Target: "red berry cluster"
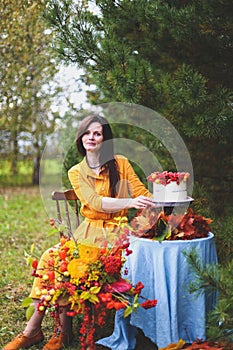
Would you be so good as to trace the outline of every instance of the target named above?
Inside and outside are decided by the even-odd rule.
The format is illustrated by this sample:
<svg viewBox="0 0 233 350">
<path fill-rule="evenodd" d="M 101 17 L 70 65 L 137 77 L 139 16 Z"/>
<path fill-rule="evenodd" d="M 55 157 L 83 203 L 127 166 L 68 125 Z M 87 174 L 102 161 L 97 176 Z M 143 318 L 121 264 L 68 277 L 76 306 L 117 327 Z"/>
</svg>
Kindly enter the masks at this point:
<svg viewBox="0 0 233 350">
<path fill-rule="evenodd" d="M 146 300 L 145 302 L 141 303 L 141 307 L 145 308 L 143 309 L 148 309 L 156 306 L 157 304 L 157 300 Z"/>
<path fill-rule="evenodd" d="M 103 303 L 105 305 L 106 309 L 110 309 L 121 310 L 119 309 L 124 308 L 128 305 L 127 304 L 122 302 L 115 298 L 113 294 L 109 292 L 105 293 L 100 293 L 98 296 L 102 304 Z"/>
<path fill-rule="evenodd" d="M 143 283 L 139 281 L 135 287 L 134 288 L 134 293 L 140 295 L 141 294 L 141 290 L 144 288 L 144 285 L 142 284 Z"/>
<path fill-rule="evenodd" d="M 80 350 L 92 349 L 93 350 L 97 347 L 95 347 L 94 335 L 95 331 L 94 324 L 94 316 L 92 312 L 91 311 L 91 307 L 86 307 L 85 310 L 83 321 L 80 330 L 80 336 L 79 338 L 81 346 Z"/>
<path fill-rule="evenodd" d="M 120 273 L 122 265 L 122 258 L 121 253 L 120 255 L 118 251 L 118 254 L 116 254 L 104 255 L 100 257 L 101 264 L 103 265 L 104 269 L 104 270 L 108 275 L 113 276 Z"/>
</svg>

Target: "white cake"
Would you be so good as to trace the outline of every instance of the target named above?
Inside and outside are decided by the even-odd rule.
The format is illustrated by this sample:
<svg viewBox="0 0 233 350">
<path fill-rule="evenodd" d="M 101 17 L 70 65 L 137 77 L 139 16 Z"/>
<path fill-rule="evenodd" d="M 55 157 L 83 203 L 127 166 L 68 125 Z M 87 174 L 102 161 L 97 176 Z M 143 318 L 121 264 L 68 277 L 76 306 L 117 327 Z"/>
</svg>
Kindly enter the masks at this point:
<svg viewBox="0 0 233 350">
<path fill-rule="evenodd" d="M 154 198 L 156 202 L 181 202 L 187 200 L 187 182 L 191 174 L 183 172 L 179 173 L 180 172 L 174 173 L 165 171 L 161 173 L 159 172 L 155 172 L 149 175 L 148 178 L 149 181 L 153 182 L 153 192 Z"/>
</svg>

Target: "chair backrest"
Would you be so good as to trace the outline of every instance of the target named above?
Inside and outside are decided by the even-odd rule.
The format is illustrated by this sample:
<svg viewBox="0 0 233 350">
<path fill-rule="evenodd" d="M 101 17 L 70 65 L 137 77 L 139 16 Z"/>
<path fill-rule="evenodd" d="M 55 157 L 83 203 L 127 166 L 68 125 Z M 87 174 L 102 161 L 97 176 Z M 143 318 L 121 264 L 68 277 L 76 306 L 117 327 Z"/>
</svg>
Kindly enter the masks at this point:
<svg viewBox="0 0 233 350">
<path fill-rule="evenodd" d="M 79 200 L 73 189 L 71 189 L 63 192 L 55 191 L 52 194 L 52 200 L 56 200 L 57 218 L 59 223 L 62 224 L 66 224 L 68 231 L 68 236 L 71 237 L 73 232 L 72 231 L 72 227 L 70 217 L 70 211 L 69 213 L 70 208 L 69 201 L 73 201 L 74 203 L 75 219 L 75 228 L 79 227 L 80 222 L 79 215 Z M 65 209 L 65 213 L 64 214 L 65 218 L 62 217 L 62 209 L 60 205 L 60 203 L 64 203 L 63 209 L 64 208 Z"/>
</svg>

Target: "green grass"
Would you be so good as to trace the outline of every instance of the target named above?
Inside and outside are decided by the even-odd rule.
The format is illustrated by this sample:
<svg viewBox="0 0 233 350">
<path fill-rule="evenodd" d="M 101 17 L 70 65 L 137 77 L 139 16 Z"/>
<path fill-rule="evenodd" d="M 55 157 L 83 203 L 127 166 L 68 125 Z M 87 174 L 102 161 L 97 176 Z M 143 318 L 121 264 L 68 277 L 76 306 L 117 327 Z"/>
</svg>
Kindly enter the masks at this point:
<svg viewBox="0 0 233 350">
<path fill-rule="evenodd" d="M 0 205 L 3 209 L 0 213 L 0 248 L 1 254 L 0 275 L 0 286 L 1 290 L 0 299 L 1 306 L 0 325 L 0 345 L 1 347 L 12 338 L 12 336 L 23 330 L 26 321 L 25 316 L 25 311 L 21 306 L 22 300 L 29 294 L 32 278 L 30 275 L 30 270 L 27 266 L 24 257 L 24 251 L 30 251 L 30 246 L 34 243 L 36 247 L 36 251 L 39 255 L 47 248 L 57 242 L 57 236 L 48 237 L 49 225 L 49 219 L 45 211 L 37 188 L 14 188 L 1 189 L 0 200 Z"/>
<path fill-rule="evenodd" d="M 24 251 L 30 251 L 31 244 L 35 243 L 35 252 L 39 257 L 44 250 L 58 242 L 58 237 L 47 235 L 50 229 L 49 218 L 46 213 L 39 191 L 38 187 L 9 187 L 7 188 L 0 188 L 0 206 L 2 209 L 0 212 L 0 250 L 1 254 L 0 275 L 0 303 L 1 307 L 0 320 L 0 348 L 9 341 L 16 335 L 24 329 L 26 322 L 25 311 L 21 306 L 22 301 L 29 294 L 33 279 L 30 274 L 30 268 L 26 266 L 26 261 L 24 257 Z M 47 341 L 53 332 L 53 320 L 49 316 L 44 318 L 43 325 L 43 330 Z M 108 335 L 112 330 L 112 322 L 106 329 L 98 330 L 98 338 Z M 77 339 L 78 339 L 78 316 L 74 321 L 74 332 L 76 329 Z M 78 349 L 78 340 L 71 347 L 67 349 Z M 35 346 L 31 349 L 42 349 L 44 343 Z"/>
</svg>

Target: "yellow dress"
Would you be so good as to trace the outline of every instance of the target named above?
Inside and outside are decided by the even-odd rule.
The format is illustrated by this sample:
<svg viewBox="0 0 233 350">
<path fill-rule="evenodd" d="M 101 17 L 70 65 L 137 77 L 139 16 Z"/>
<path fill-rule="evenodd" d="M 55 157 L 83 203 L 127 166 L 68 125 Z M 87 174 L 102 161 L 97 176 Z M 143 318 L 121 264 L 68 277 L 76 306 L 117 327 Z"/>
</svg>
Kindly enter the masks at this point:
<svg viewBox="0 0 233 350">
<path fill-rule="evenodd" d="M 80 163 L 72 167 L 68 172 L 69 180 L 81 203 L 81 207 L 80 211 L 85 220 L 83 221 L 74 233 L 74 237 L 79 241 L 87 240 L 91 243 L 97 245 L 101 245 L 101 242 L 105 239 L 105 235 L 115 227 L 114 218 L 117 217 L 127 216 L 127 209 L 112 213 L 104 212 L 102 208 L 102 197 L 110 197 L 109 188 L 109 180 L 108 171 L 103 168 L 100 171 L 99 175 L 98 175 L 88 167 L 86 159 L 85 157 Z M 124 157 L 119 155 L 114 157 L 117 162 L 120 179 L 116 198 L 134 198 L 141 195 L 151 197 L 152 195 L 145 187 L 138 178 L 128 160 Z M 39 272 L 42 274 L 46 272 L 48 259 L 50 258 L 49 250 L 45 251 L 41 258 L 38 266 Z M 30 296 L 33 298 L 38 298 L 36 292 L 39 287 L 40 289 L 41 280 L 35 277 Z"/>
<path fill-rule="evenodd" d="M 81 215 L 85 218 L 74 234 L 75 238 L 79 240 L 87 239 L 92 243 L 97 244 L 103 240 L 105 230 L 109 228 L 112 229 L 114 222 L 114 217 L 120 217 L 127 216 L 128 210 L 126 209 L 112 213 L 104 212 L 102 208 L 102 197 L 110 197 L 109 188 L 109 181 L 108 170 L 102 169 L 98 175 L 89 168 L 85 157 L 82 162 L 74 166 L 69 170 L 68 175 L 72 186 L 81 202 Z M 128 160 L 122 156 L 114 156 L 117 162 L 120 179 L 118 186 L 118 193 L 116 198 L 134 198 L 142 195 L 147 196 L 151 196 L 151 194 L 145 187 L 138 178 Z"/>
</svg>

